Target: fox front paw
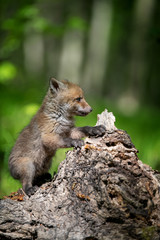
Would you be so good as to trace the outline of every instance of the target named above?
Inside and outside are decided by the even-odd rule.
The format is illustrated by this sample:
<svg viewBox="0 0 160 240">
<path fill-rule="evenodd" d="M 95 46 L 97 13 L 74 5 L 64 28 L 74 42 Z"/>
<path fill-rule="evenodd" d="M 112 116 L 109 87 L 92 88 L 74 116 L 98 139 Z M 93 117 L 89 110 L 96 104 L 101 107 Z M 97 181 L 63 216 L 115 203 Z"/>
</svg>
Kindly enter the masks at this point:
<svg viewBox="0 0 160 240">
<path fill-rule="evenodd" d="M 101 136 L 105 134 L 106 129 L 104 125 L 97 125 L 99 126 L 92 127 L 89 129 L 88 134 L 90 136 L 97 136 L 97 137 Z"/>
<path fill-rule="evenodd" d="M 80 148 L 84 145 L 84 141 L 80 139 L 72 139 L 71 146 L 76 148 Z"/>
</svg>

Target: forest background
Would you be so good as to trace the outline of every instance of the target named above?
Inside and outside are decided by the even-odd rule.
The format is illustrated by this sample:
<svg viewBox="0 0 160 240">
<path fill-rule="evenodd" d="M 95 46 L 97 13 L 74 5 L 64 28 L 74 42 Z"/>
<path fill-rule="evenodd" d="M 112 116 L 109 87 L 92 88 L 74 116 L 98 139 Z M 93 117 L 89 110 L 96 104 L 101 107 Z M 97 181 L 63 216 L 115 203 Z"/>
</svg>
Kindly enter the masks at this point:
<svg viewBox="0 0 160 240">
<path fill-rule="evenodd" d="M 90 115 L 84 118 L 76 117 L 77 126 L 90 125 L 95 125 L 98 113 L 100 113 L 106 108 L 116 116 L 116 126 L 127 131 L 139 152 L 138 156 L 145 163 L 160 171 L 160 44 L 160 2 L 156 0 L 76 0 L 26 0 L 20 1 L 0 0 L 0 96 L 1 104 L 0 113 L 1 117 L 0 134 L 0 197 L 18 189 L 21 185 L 10 176 L 8 169 L 8 160 L 9 154 L 19 133 L 28 123 L 39 107 L 47 90 L 49 78 L 66 79 L 79 84 L 84 90 L 86 98 L 94 110 Z M 58 165 L 65 157 L 66 150 L 58 150 L 53 162 L 51 173 L 57 171 Z"/>
</svg>

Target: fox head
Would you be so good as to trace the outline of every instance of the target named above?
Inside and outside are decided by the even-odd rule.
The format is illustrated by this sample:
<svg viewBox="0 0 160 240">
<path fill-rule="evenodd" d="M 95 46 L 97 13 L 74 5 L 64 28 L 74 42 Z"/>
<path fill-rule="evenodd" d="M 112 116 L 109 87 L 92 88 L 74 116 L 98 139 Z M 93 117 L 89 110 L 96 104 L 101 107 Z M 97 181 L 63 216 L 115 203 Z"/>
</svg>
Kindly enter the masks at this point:
<svg viewBox="0 0 160 240">
<path fill-rule="evenodd" d="M 56 80 L 55 78 L 51 78 L 50 81 L 50 85 L 49 90 L 52 98 L 54 98 L 56 102 L 59 106 L 59 110 L 60 108 L 62 112 L 66 113 L 70 116 L 75 116 L 73 115 L 81 116 L 85 116 L 91 112 L 93 110 L 92 109 L 86 101 L 85 101 L 82 89 L 77 85 L 70 82 L 66 80 L 60 81 Z"/>
</svg>

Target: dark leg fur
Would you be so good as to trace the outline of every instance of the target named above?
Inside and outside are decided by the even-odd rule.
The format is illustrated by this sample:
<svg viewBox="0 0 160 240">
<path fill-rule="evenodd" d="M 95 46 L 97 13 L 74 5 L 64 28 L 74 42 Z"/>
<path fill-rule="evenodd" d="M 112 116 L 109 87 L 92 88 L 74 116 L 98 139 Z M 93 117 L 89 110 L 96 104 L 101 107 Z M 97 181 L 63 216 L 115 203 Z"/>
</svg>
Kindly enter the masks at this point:
<svg viewBox="0 0 160 240">
<path fill-rule="evenodd" d="M 29 192 L 33 192 L 31 191 L 32 187 L 32 183 L 35 175 L 35 169 L 34 164 L 30 161 L 32 160 L 28 159 L 27 160 L 23 162 L 22 166 L 21 167 L 23 168 L 19 168 L 19 170 L 21 173 L 21 178 L 20 178 L 22 185 L 22 187 L 26 194 L 29 195 Z"/>
<path fill-rule="evenodd" d="M 33 182 L 33 186 L 35 186 L 35 185 L 39 187 L 43 184 L 47 182 L 50 182 L 52 179 L 52 177 L 50 173 L 45 173 L 35 178 Z"/>
<path fill-rule="evenodd" d="M 41 185 L 52 180 L 52 177 L 50 173 L 46 173 L 42 175 L 35 178 L 33 181 L 32 185 L 27 183 L 26 183 L 24 187 L 23 185 L 23 188 L 26 194 L 29 196 L 33 195 L 38 189 Z"/>
</svg>

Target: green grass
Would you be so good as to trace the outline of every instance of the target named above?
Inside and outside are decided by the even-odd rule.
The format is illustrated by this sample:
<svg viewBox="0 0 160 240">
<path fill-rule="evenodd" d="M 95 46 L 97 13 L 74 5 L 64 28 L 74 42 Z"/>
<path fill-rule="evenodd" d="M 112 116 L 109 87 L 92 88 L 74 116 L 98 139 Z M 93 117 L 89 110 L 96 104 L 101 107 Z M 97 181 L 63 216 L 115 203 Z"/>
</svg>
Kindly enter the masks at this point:
<svg viewBox="0 0 160 240">
<path fill-rule="evenodd" d="M 160 127 L 159 123 L 160 115 L 160 110 L 158 109 L 148 108 L 144 107 L 139 109 L 137 112 L 132 115 L 128 116 L 119 111 L 117 107 L 106 100 L 102 99 L 92 99 L 89 101 L 92 106 L 94 110 L 91 114 L 86 117 L 76 117 L 76 126 L 82 126 L 87 125 L 94 126 L 97 120 L 97 114 L 102 112 L 106 108 L 110 111 L 112 111 L 116 117 L 116 126 L 120 129 L 126 130 L 130 136 L 134 144 L 139 151 L 138 155 L 141 160 L 155 169 L 160 169 Z M 2 129 L 0 139 L 0 144 L 1 152 L 5 154 L 1 159 L 1 172 L 0 191 L 0 197 L 7 195 L 12 192 L 17 190 L 21 185 L 18 181 L 14 180 L 10 175 L 8 169 L 8 159 L 11 148 L 14 144 L 19 132 L 22 130 L 25 125 L 27 125 L 33 115 L 39 107 L 35 102 L 27 104 L 24 100 L 20 104 L 18 100 L 15 101 L 7 100 L 8 102 L 3 105 L 1 122 L 2 124 Z M 54 156 L 52 167 L 50 171 L 52 174 L 57 171 L 60 162 L 65 159 L 65 153 L 69 149 L 62 149 L 57 151 L 55 158 Z"/>
</svg>

